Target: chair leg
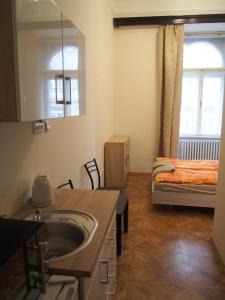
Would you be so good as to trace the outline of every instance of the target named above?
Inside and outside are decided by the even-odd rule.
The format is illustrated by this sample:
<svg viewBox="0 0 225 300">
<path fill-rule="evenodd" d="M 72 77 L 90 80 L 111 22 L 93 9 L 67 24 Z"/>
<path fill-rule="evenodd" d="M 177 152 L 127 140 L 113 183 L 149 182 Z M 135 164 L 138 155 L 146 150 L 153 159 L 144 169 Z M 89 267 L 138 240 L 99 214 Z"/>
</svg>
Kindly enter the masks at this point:
<svg viewBox="0 0 225 300">
<path fill-rule="evenodd" d="M 122 241 L 122 221 L 121 214 L 116 214 L 116 222 L 117 228 L 116 233 L 117 249 L 117 255 L 121 255 Z"/>
<path fill-rule="evenodd" d="M 128 230 L 128 203 L 127 201 L 126 207 L 124 211 L 124 232 L 126 232 L 127 234 Z"/>
</svg>

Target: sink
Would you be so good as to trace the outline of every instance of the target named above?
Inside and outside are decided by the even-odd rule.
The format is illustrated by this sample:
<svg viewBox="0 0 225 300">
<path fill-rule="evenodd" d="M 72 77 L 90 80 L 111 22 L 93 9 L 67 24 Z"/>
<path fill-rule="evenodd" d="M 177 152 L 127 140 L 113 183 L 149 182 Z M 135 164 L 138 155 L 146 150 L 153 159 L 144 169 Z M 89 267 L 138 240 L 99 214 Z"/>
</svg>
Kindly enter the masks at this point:
<svg viewBox="0 0 225 300">
<path fill-rule="evenodd" d="M 47 222 L 48 244 L 48 259 L 52 259 L 63 256 L 76 250 L 80 248 L 82 244 L 84 244 L 87 239 L 85 232 L 80 227 L 72 225 L 68 223 L 56 221 L 50 221 L 52 222 Z"/>
<path fill-rule="evenodd" d="M 47 233 L 48 247 L 47 256 L 50 261 L 57 260 L 73 254 L 77 253 L 86 247 L 91 241 L 98 225 L 96 218 L 92 215 L 88 213 L 82 211 L 74 210 L 57 210 L 47 213 L 43 213 L 39 210 L 37 210 L 26 216 L 26 220 L 33 220 L 45 222 L 47 225 Z"/>
</svg>

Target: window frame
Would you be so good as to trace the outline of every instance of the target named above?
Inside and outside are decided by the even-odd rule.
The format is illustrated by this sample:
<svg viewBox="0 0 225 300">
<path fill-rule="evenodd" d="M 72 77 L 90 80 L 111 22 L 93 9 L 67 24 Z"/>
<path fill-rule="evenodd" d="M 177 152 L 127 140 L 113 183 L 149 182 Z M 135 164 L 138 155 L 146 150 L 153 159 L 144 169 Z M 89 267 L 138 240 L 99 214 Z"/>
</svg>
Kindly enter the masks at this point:
<svg viewBox="0 0 225 300">
<path fill-rule="evenodd" d="M 185 74 L 186 73 L 192 73 L 199 74 L 199 92 L 198 99 L 197 126 L 197 130 L 195 134 L 180 134 L 180 137 L 194 136 L 205 137 L 220 137 L 220 135 L 206 135 L 201 133 L 202 110 L 202 105 L 203 89 L 204 75 L 211 73 L 215 73 L 219 74 L 224 75 L 224 83 L 225 81 L 225 67 L 221 68 L 184 68 L 183 71 L 183 79 Z M 223 104 L 225 100 L 225 83 L 224 85 L 224 93 Z"/>
<path fill-rule="evenodd" d="M 198 43 L 203 41 L 210 44 L 216 48 L 217 48 L 223 60 L 223 66 L 211 67 L 212 66 L 204 67 L 205 66 L 191 67 L 193 66 L 188 67 L 187 64 L 183 67 L 183 78 L 188 77 L 192 78 L 191 73 L 193 74 L 193 79 L 196 75 L 197 79 L 198 88 L 196 96 L 197 97 L 196 101 L 197 109 L 195 115 L 197 112 L 196 128 L 195 132 L 189 133 L 185 133 L 184 134 L 185 130 L 181 124 L 180 120 L 180 132 L 179 137 L 213 137 L 211 138 L 217 137 L 217 138 L 221 136 L 221 132 L 218 134 L 207 134 L 207 131 L 204 132 L 204 120 L 203 116 L 204 110 L 204 102 L 203 96 L 205 96 L 204 91 L 205 87 L 204 82 L 208 75 L 210 77 L 214 73 L 217 77 L 222 79 L 224 84 L 220 91 L 223 93 L 223 97 L 220 102 L 221 108 L 221 114 L 222 116 L 223 107 L 225 99 L 225 55 L 223 52 L 223 47 L 215 41 L 215 43 L 211 40 L 217 37 L 216 34 L 212 33 L 205 35 L 202 32 L 201 34 L 197 34 L 197 36 L 193 35 L 185 34 L 184 41 L 184 47 L 186 44 L 190 47 L 193 42 L 193 44 Z M 182 105 L 183 96 L 181 99 L 181 108 L 180 112 L 182 112 Z M 225 36 L 222 42 L 225 46 Z M 181 128 L 183 128 L 184 133 L 181 133 Z M 192 39 L 191 43 L 188 39 Z"/>
</svg>

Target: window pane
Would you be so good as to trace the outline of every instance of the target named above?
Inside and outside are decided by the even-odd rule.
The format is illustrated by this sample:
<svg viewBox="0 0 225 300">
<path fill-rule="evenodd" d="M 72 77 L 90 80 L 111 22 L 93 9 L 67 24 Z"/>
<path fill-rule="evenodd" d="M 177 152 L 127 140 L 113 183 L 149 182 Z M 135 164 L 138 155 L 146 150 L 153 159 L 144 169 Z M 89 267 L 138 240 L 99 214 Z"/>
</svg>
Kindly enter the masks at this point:
<svg viewBox="0 0 225 300">
<path fill-rule="evenodd" d="M 57 86 L 56 87 L 56 92 L 57 92 L 56 96 L 56 100 L 59 101 L 63 101 L 64 98 L 63 95 L 64 97 L 63 92 L 63 78 L 57 78 L 56 81 Z"/>
<path fill-rule="evenodd" d="M 51 59 L 48 66 L 49 70 L 67 70 L 78 70 L 78 48 L 73 46 L 65 46 L 63 50 L 63 54 L 61 49 L 57 51 Z"/>
<path fill-rule="evenodd" d="M 183 64 L 184 68 L 214 68 L 223 67 L 224 63 L 223 62 L 223 58 L 218 47 L 211 42 L 201 41 L 190 42 L 186 41 L 184 47 L 184 57 Z"/>
<path fill-rule="evenodd" d="M 62 105 L 56 104 L 56 91 L 55 78 L 53 78 L 48 80 L 48 107 L 49 115 L 53 118 L 63 117 L 64 115 L 64 110 L 62 110 Z M 58 91 L 59 93 L 59 90 Z"/>
<path fill-rule="evenodd" d="M 69 47 L 68 46 L 64 48 L 64 70 L 78 70 L 78 48 L 73 46 Z"/>
<path fill-rule="evenodd" d="M 63 67 L 63 57 L 62 50 L 60 49 L 54 54 L 53 58 L 52 56 L 49 62 L 48 69 L 49 70 L 54 70 L 61 71 L 62 73 Z"/>
<path fill-rule="evenodd" d="M 205 74 L 203 81 L 203 86 L 202 109 L 201 130 L 201 134 L 208 135 L 220 135 L 221 131 L 222 113 L 223 100 L 224 86 L 224 75 L 212 73 L 213 74 Z"/>
<path fill-rule="evenodd" d="M 199 84 L 199 74 L 195 73 L 185 73 L 183 78 L 182 91 L 181 113 L 180 118 L 180 135 L 193 135 L 197 134 L 197 126 L 198 110 L 198 106 Z"/>
</svg>

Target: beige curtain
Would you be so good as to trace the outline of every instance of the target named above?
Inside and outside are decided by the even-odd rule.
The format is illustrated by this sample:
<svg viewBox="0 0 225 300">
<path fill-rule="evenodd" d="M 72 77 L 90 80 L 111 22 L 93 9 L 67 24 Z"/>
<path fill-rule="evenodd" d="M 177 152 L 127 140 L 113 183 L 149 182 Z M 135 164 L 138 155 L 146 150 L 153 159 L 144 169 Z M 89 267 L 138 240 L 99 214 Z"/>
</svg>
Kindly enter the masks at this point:
<svg viewBox="0 0 225 300">
<path fill-rule="evenodd" d="M 180 118 L 181 96 L 182 83 L 183 69 L 183 50 L 184 32 L 183 25 L 166 25 L 159 28 L 157 53 L 158 55 L 158 88 L 157 86 L 158 94 L 157 108 L 158 116 L 158 139 L 157 143 L 158 147 L 158 154 L 167 157 L 177 157 L 179 136 L 179 124 Z"/>
</svg>

